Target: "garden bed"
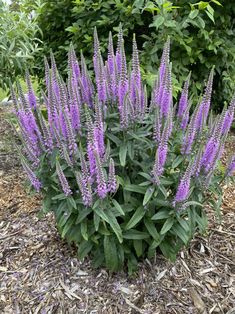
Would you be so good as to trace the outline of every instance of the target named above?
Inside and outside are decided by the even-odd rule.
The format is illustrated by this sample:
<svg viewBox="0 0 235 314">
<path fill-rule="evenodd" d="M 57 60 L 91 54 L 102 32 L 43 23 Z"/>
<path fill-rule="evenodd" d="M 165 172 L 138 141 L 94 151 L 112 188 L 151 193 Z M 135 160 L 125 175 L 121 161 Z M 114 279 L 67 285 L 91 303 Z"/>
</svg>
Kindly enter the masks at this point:
<svg viewBox="0 0 235 314">
<path fill-rule="evenodd" d="M 224 186 L 224 191 L 222 215 L 222 222 L 219 226 L 214 217 L 213 209 L 208 208 L 209 226 L 208 234 L 204 237 L 199 236 L 194 239 L 188 249 L 181 252 L 175 264 L 168 262 L 160 254 L 153 261 L 146 260 L 140 264 L 138 273 L 129 279 L 124 272 L 116 274 L 110 274 L 103 269 L 93 270 L 88 259 L 81 263 L 76 257 L 76 251 L 63 242 L 58 235 L 52 215 L 39 219 L 40 197 L 31 196 L 25 191 L 24 182 L 25 178 L 16 155 L 15 148 L 11 141 L 13 134 L 4 119 L 7 110 L 0 107 L 0 258 L 0 313 L 62 313 L 178 313 L 224 313 L 231 314 L 235 312 L 235 257 L 234 253 L 235 241 L 235 185 Z M 228 151 L 234 150 L 235 136 L 231 135 L 226 145 L 225 159 Z"/>
</svg>

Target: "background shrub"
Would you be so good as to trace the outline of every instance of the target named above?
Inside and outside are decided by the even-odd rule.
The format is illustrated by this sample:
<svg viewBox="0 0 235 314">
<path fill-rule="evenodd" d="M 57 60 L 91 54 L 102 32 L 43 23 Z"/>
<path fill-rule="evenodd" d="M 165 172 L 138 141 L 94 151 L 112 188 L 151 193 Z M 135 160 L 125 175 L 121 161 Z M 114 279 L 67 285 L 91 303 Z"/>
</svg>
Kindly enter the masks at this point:
<svg viewBox="0 0 235 314">
<path fill-rule="evenodd" d="M 26 13 L 19 10 L 14 11 L 20 7 L 18 6 L 10 8 L 7 4 L 0 0 L 0 87 L 5 90 L 9 87 L 10 79 L 13 83 L 19 75 L 24 75 L 26 68 L 30 68 L 33 63 L 33 54 L 37 51 L 39 51 L 38 45 L 39 41 L 36 37 L 36 32 L 38 36 L 39 29 L 33 19 Z"/>
<path fill-rule="evenodd" d="M 127 57 L 130 58 L 132 41 L 132 33 L 136 33 L 138 46 L 142 51 L 141 60 L 147 84 L 152 85 L 155 79 L 156 67 L 159 63 L 160 50 L 167 37 L 171 37 L 172 62 L 174 70 L 173 77 L 176 94 L 186 76 L 188 70 L 192 70 L 193 94 L 197 95 L 201 91 L 206 74 L 215 64 L 215 78 L 214 82 L 216 89 L 213 98 L 214 109 L 222 109 L 223 101 L 229 99 L 234 88 L 235 74 L 234 55 L 235 57 L 234 22 L 235 7 L 231 2 L 214 0 L 208 1 L 185 0 L 173 1 L 150 1 L 141 0 L 131 1 L 127 0 L 119 1 L 110 0 L 106 1 L 79 0 L 73 1 L 50 1 L 42 0 L 42 5 L 37 8 L 38 22 L 43 34 L 42 50 L 37 60 L 36 73 L 43 78 L 42 55 L 48 55 L 50 48 L 54 51 L 60 70 L 66 73 L 65 56 L 69 48 L 70 40 L 78 53 L 81 48 L 89 63 L 91 62 L 92 52 L 92 32 L 95 25 L 99 32 L 102 52 L 106 48 L 109 30 L 116 36 L 119 23 L 121 22 L 123 26 Z M 34 0 L 28 0 L 28 6 L 35 2 Z"/>
</svg>

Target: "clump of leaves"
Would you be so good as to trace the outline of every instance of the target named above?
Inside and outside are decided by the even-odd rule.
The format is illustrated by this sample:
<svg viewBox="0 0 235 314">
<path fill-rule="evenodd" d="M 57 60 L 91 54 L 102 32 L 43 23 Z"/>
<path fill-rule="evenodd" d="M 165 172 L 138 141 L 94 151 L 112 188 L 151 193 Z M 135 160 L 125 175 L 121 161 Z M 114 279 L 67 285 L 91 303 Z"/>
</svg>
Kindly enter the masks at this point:
<svg viewBox="0 0 235 314">
<path fill-rule="evenodd" d="M 29 68 L 32 63 L 34 53 L 40 50 L 38 46 L 39 41 L 36 37 L 39 29 L 34 20 L 34 19 L 24 12 L 11 10 L 11 8 L 4 2 L 0 1 L 0 74 L 0 88 L 6 91 L 9 87 L 10 81 L 14 82 L 18 75 L 24 75 L 26 68 Z"/>
<path fill-rule="evenodd" d="M 67 84 L 59 74 L 52 54 L 51 57 L 51 70 L 45 60 L 45 77 L 46 91 L 43 95 L 43 105 L 38 104 L 28 75 L 27 74 L 28 93 L 26 98 L 18 85 L 19 102 L 13 90 L 12 95 L 23 145 L 22 154 L 22 164 L 34 188 L 43 194 L 43 212 L 52 211 L 55 215 L 57 226 L 61 236 L 78 247 L 78 254 L 81 259 L 90 254 L 96 267 L 104 265 L 113 272 L 127 265 L 130 273 L 136 269 L 138 260 L 153 256 L 159 252 L 174 261 L 178 251 L 190 242 L 196 232 L 204 232 L 207 224 L 206 212 L 203 204 L 211 202 L 216 210 L 221 202 L 221 198 L 214 204 L 214 197 L 222 194 L 220 182 L 233 173 L 235 166 L 233 157 L 227 169 L 222 168 L 219 160 L 234 116 L 235 97 L 220 116 L 215 117 L 209 113 L 213 79 L 213 68 L 210 74 L 204 91 L 194 111 L 190 110 L 189 94 L 190 73 L 186 80 L 178 103 L 173 105 L 169 39 L 164 46 L 158 77 L 153 87 L 151 99 L 147 97 L 146 89 L 142 81 L 137 46 L 134 36 L 132 61 L 128 71 L 124 47 L 122 29 L 120 28 L 117 46 L 115 53 L 111 33 L 109 38 L 107 60 L 103 59 L 96 30 L 94 36 L 94 54 L 93 59 L 95 78 L 95 84 L 91 80 L 84 57 L 78 62 L 72 45 L 69 52 L 69 67 Z"/>
</svg>

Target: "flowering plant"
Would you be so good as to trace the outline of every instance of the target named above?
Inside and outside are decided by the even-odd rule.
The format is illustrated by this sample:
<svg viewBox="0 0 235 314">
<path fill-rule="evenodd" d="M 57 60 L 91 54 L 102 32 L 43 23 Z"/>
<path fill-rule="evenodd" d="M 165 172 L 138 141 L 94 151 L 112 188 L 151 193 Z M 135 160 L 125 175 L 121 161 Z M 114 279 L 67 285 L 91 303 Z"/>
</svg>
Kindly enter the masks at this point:
<svg viewBox="0 0 235 314">
<path fill-rule="evenodd" d="M 116 52 L 114 53 L 111 33 L 109 39 L 107 61 L 103 60 L 96 31 L 94 35 L 94 84 L 87 68 L 83 54 L 79 64 L 72 45 L 68 55 L 68 81 L 64 82 L 58 72 L 53 55 L 51 53 L 51 69 L 45 59 L 45 75 L 46 93 L 42 93 L 42 101 L 40 105 L 37 101 L 28 74 L 27 76 L 28 93 L 26 98 L 18 84 L 19 102 L 12 88 L 12 96 L 23 145 L 22 154 L 22 164 L 34 188 L 43 194 L 43 213 L 53 211 L 59 232 L 68 242 L 77 244 L 80 259 L 89 254 L 93 257 L 94 266 L 106 265 L 108 269 L 115 271 L 127 265 L 130 272 L 135 269 L 139 258 L 155 256 L 157 248 L 168 258 L 174 260 L 181 247 L 187 245 L 197 231 L 204 232 L 207 223 L 204 203 L 209 202 L 216 208 L 220 205 L 221 188 L 220 183 L 225 177 L 231 175 L 235 167 L 234 156 L 226 170 L 219 161 L 234 115 L 235 99 L 216 117 L 209 113 L 213 76 L 213 68 L 210 74 L 204 93 L 193 111 L 191 107 L 188 92 L 190 81 L 190 73 L 186 80 L 178 104 L 173 105 L 171 74 L 171 65 L 169 60 L 170 44 L 169 39 L 165 44 L 162 55 L 158 78 L 153 89 L 150 102 L 142 81 L 135 36 L 133 40 L 133 56 L 129 71 L 126 62 L 122 32 L 120 28 Z"/>
</svg>

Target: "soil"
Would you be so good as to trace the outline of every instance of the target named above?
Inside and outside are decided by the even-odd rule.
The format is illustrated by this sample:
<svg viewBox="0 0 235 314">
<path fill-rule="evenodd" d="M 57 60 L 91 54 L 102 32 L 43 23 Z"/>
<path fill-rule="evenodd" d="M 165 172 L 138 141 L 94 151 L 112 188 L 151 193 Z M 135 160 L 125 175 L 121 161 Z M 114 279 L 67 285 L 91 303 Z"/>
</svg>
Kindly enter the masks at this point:
<svg viewBox="0 0 235 314">
<path fill-rule="evenodd" d="M 75 249 L 69 246 L 61 240 L 55 227 L 53 216 L 49 214 L 41 219 L 37 218 L 40 207 L 40 196 L 30 195 L 25 186 L 25 178 L 20 165 L 12 139 L 14 135 L 12 129 L 5 119 L 9 112 L 5 107 L 0 109 L 0 285 L 0 313 L 44 314 L 51 313 L 62 314 L 93 313 L 120 313 L 124 314 L 131 313 L 155 314 L 216 313 L 235 314 L 235 184 L 223 186 L 222 222 L 219 224 L 215 217 L 213 209 L 208 207 L 209 227 L 206 236 L 196 236 L 189 247 L 180 253 L 175 264 L 158 255 L 153 261 L 146 260 L 139 264 L 139 271 L 132 277 L 128 277 L 126 273 L 110 274 L 104 269 L 93 270 L 89 258 L 82 262 L 78 260 Z M 226 148 L 224 159 L 235 149 L 235 135 L 230 135 Z"/>
</svg>

